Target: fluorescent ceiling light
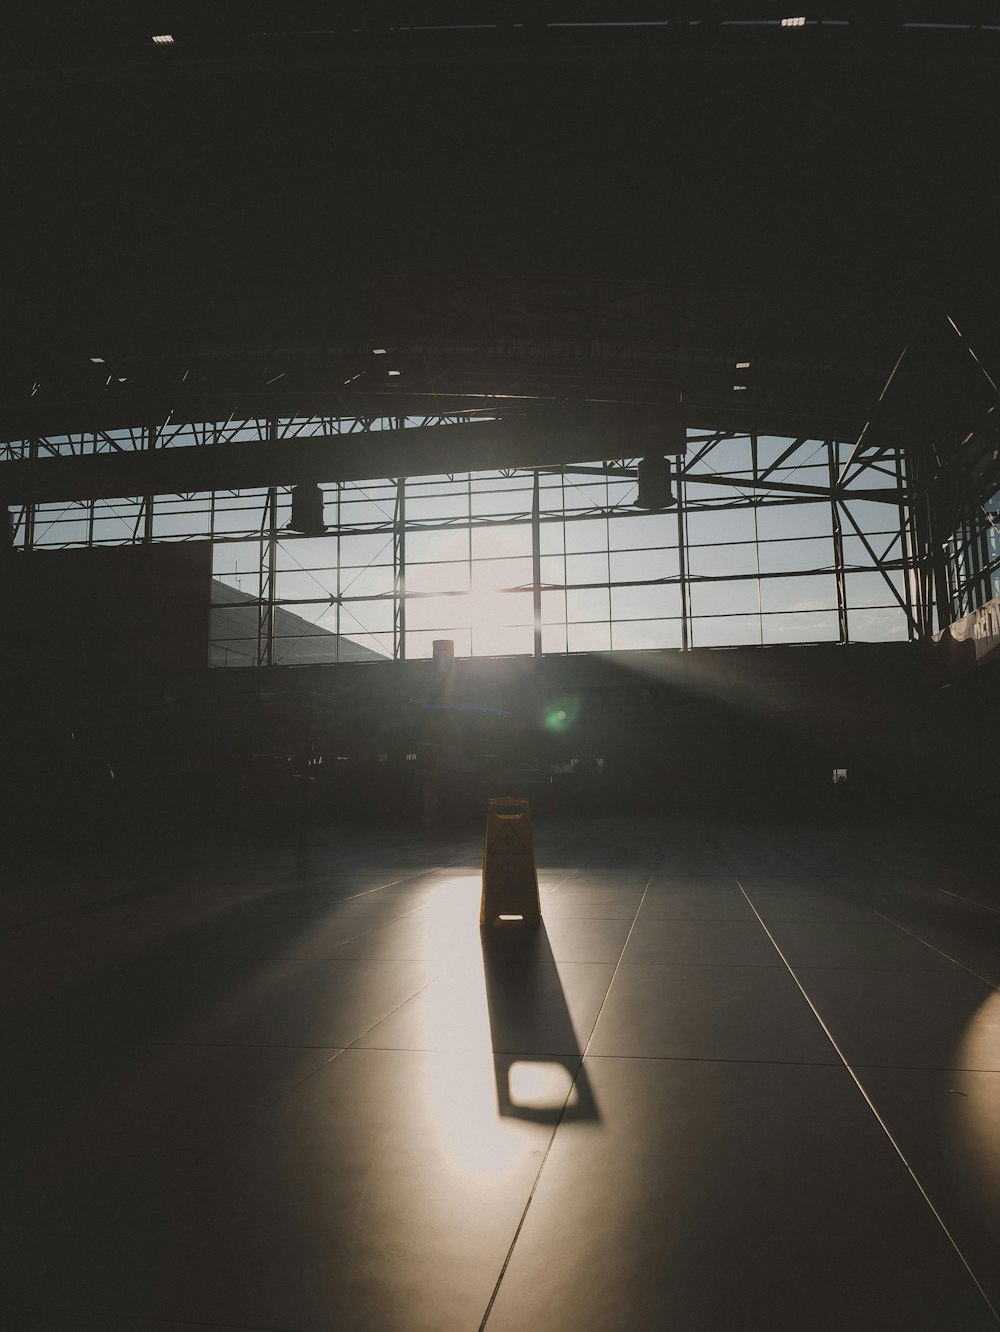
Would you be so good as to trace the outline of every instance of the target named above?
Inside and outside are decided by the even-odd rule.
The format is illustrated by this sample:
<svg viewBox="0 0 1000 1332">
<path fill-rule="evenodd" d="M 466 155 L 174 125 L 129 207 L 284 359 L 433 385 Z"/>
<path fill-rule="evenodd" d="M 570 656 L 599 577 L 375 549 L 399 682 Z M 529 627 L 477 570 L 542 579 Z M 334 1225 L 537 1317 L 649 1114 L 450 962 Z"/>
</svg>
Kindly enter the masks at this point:
<svg viewBox="0 0 1000 1332">
<path fill-rule="evenodd" d="M 89 359 L 92 364 L 105 364 L 105 358 L 98 356 L 93 356 L 89 358 Z"/>
<path fill-rule="evenodd" d="M 743 369 L 750 368 L 750 361 L 741 361 L 737 362 L 735 368 L 739 369 Z"/>
<path fill-rule="evenodd" d="M 806 21 L 806 17 L 790 17 L 781 19 L 781 27 L 800 27 L 805 25 Z"/>
<path fill-rule="evenodd" d="M 396 369 L 392 369 L 387 372 L 390 377 L 396 377 L 400 376 L 401 372 Z"/>
<path fill-rule="evenodd" d="M 159 45 L 173 45 L 175 40 L 172 34 L 161 34 L 159 35 L 154 35 L 152 38 L 153 43 Z"/>
<path fill-rule="evenodd" d="M 385 348 L 380 347 L 378 348 L 373 348 L 372 350 L 374 355 L 386 355 L 387 353 Z"/>
</svg>

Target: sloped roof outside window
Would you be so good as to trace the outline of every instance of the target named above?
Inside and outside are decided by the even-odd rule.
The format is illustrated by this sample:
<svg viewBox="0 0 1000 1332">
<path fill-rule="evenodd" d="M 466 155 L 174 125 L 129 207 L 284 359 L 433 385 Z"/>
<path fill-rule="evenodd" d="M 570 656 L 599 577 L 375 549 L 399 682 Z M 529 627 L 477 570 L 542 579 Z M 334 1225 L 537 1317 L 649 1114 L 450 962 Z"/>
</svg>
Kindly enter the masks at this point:
<svg viewBox="0 0 1000 1332">
<path fill-rule="evenodd" d="M 274 657 L 276 664 L 289 665 L 329 664 L 336 662 L 387 661 L 386 655 L 323 628 L 279 606 L 275 608 L 274 635 Z M 211 646 L 213 661 L 224 657 L 227 664 L 255 664 L 258 648 L 258 604 L 257 599 L 217 579 L 212 580 Z"/>
</svg>

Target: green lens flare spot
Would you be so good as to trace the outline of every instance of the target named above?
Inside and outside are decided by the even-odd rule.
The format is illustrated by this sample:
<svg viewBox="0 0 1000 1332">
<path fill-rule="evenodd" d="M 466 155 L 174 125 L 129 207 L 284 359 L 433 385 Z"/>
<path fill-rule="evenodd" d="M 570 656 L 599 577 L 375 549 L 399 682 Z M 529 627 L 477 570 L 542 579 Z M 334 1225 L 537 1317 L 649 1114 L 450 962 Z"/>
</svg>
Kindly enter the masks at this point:
<svg viewBox="0 0 1000 1332">
<path fill-rule="evenodd" d="M 546 708 L 544 719 L 544 726 L 551 731 L 560 732 L 568 730 L 576 722 L 580 709 L 579 699 L 560 699 L 552 702 Z"/>
</svg>

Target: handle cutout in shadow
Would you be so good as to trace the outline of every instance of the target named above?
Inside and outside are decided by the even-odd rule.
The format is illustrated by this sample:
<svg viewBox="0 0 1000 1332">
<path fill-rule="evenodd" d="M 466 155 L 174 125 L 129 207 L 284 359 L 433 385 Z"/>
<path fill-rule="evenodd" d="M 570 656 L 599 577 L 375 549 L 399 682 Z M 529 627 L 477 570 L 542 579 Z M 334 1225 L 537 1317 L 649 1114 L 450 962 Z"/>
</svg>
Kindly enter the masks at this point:
<svg viewBox="0 0 1000 1332">
<path fill-rule="evenodd" d="M 498 1107 L 500 1115 L 541 1123 L 596 1121 L 600 1118 L 583 1062 L 581 1051 L 543 920 L 509 920 L 480 928 Z"/>
</svg>

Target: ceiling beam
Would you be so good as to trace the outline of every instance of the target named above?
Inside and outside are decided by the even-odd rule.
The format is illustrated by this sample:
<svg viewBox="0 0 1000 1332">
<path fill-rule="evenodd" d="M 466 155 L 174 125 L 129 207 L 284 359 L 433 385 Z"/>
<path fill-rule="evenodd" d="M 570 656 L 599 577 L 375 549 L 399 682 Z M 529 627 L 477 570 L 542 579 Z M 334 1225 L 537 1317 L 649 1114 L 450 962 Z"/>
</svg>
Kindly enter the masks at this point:
<svg viewBox="0 0 1000 1332">
<path fill-rule="evenodd" d="M 230 489 L 235 490 L 312 483 L 326 483 L 515 468 L 556 466 L 564 463 L 638 456 L 666 450 L 668 414 L 629 423 L 589 420 L 569 410 L 546 416 L 261 441 L 237 441 L 197 446 L 11 461 L 0 464 L 0 503 L 15 505 Z"/>
</svg>

